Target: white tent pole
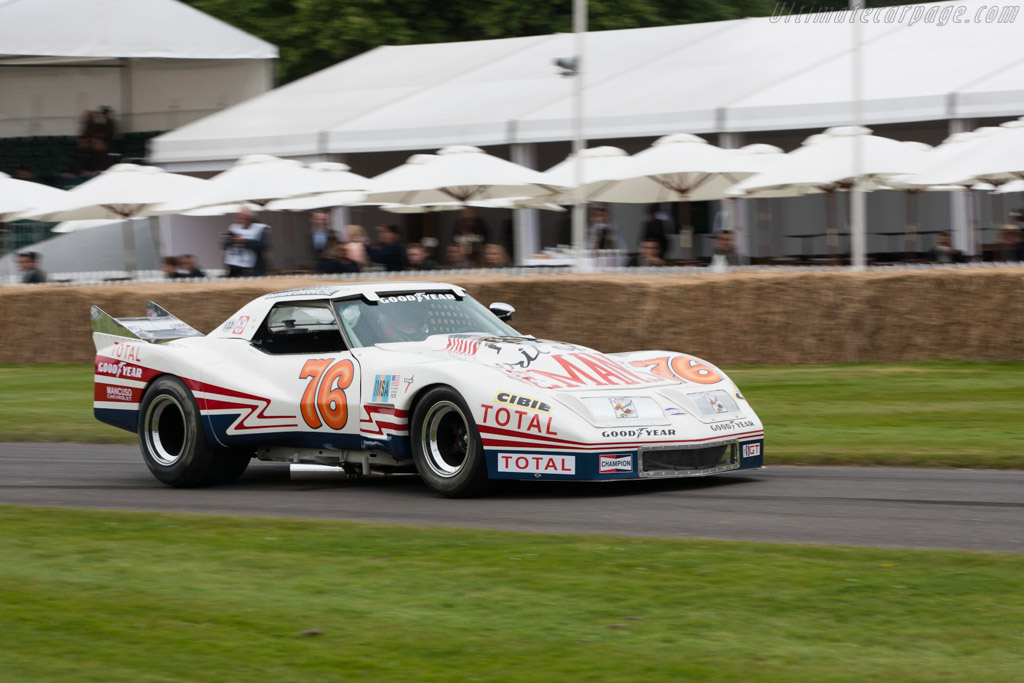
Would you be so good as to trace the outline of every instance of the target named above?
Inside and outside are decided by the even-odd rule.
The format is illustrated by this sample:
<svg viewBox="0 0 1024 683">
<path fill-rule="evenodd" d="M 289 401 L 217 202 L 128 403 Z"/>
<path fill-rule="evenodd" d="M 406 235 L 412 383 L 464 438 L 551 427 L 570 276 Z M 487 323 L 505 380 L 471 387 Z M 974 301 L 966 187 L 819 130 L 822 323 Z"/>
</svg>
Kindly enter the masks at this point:
<svg viewBox="0 0 1024 683">
<path fill-rule="evenodd" d="M 950 225 L 952 229 L 951 243 L 954 247 L 969 255 L 973 255 L 974 251 L 969 233 L 969 219 L 968 200 L 969 191 L 949 192 L 950 198 Z M 967 119 L 951 119 L 949 123 L 948 131 L 950 135 L 961 132 L 966 132 L 974 127 L 974 121 Z"/>
<path fill-rule="evenodd" d="M 513 209 L 514 261 L 516 265 L 522 265 L 524 261 L 539 250 L 539 222 L 538 209 Z M 536 168 L 536 143 L 514 143 L 511 147 L 511 160 L 529 168 Z"/>
<path fill-rule="evenodd" d="M 863 140 L 861 135 L 854 135 L 853 164 L 854 178 L 850 193 L 850 227 L 851 265 L 853 270 L 863 270 L 866 266 L 865 198 L 861 185 L 863 166 Z M 862 126 L 862 76 L 861 23 L 857 16 L 852 16 L 852 48 L 853 126 Z M 849 5 L 851 13 L 858 14 L 862 7 L 863 0 L 850 0 Z"/>
<path fill-rule="evenodd" d="M 584 111 L 583 67 L 585 38 L 587 27 L 587 0 L 573 0 L 573 24 L 575 43 L 575 65 L 573 101 L 574 131 L 572 150 L 575 157 L 575 172 L 573 198 L 572 225 L 572 244 L 577 260 L 577 266 L 581 266 L 580 260 L 585 244 L 586 222 L 586 204 L 583 185 L 583 165 L 582 152 L 585 146 L 583 125 Z"/>
</svg>

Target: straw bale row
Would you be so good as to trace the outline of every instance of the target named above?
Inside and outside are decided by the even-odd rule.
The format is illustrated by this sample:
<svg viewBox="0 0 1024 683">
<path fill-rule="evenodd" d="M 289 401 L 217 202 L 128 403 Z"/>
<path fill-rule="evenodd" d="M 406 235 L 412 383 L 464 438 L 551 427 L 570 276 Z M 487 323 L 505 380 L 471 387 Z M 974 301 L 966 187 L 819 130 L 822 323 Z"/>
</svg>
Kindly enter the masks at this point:
<svg viewBox="0 0 1024 683">
<path fill-rule="evenodd" d="M 481 302 L 504 301 L 519 309 L 513 324 L 520 332 L 578 343 L 606 351 L 659 349 L 687 351 L 721 365 L 752 364 L 788 365 L 870 361 L 891 362 L 930 359 L 1024 360 L 1024 268 L 965 269 L 879 272 L 800 271 L 685 275 L 573 274 L 527 277 L 493 274 L 453 275 L 435 278 L 463 285 Z M 88 363 L 93 357 L 88 310 L 93 303 L 116 317 L 144 315 L 146 302 L 153 300 L 201 331 L 211 331 L 251 298 L 274 290 L 325 282 L 316 280 L 269 279 L 202 283 L 177 282 L 87 287 L 53 285 L 0 287 L 1 363 Z"/>
</svg>

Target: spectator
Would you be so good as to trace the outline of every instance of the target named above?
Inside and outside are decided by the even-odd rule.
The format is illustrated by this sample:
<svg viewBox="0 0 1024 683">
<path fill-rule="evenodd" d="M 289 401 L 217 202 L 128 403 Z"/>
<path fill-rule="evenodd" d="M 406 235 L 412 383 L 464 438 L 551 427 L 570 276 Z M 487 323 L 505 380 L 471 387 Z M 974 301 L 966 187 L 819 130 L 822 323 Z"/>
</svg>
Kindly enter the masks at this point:
<svg viewBox="0 0 1024 683">
<path fill-rule="evenodd" d="M 435 262 L 427 258 L 428 255 L 426 249 L 419 243 L 410 243 L 406 248 L 407 269 L 423 271 L 437 270 L 438 266 Z"/>
<path fill-rule="evenodd" d="M 179 258 L 172 256 L 167 256 L 162 259 L 162 268 L 165 275 L 168 279 L 178 279 L 184 277 L 178 270 L 179 264 Z"/>
<path fill-rule="evenodd" d="M 381 225 L 376 227 L 378 238 L 378 243 L 367 247 L 369 259 L 383 266 L 385 271 L 392 272 L 404 270 L 406 266 L 404 249 L 401 243 L 401 239 L 395 226 Z"/>
<path fill-rule="evenodd" d="M 997 260 L 1008 262 L 1019 262 L 1024 261 L 1024 244 L 1021 240 L 1020 228 L 1012 224 L 1006 224 L 1002 226 L 1000 235 L 1001 243 L 996 255 Z"/>
<path fill-rule="evenodd" d="M 346 249 L 347 257 L 356 263 L 361 270 L 365 269 L 369 267 L 369 259 L 366 247 L 367 239 L 365 229 L 360 225 L 351 224 L 347 228 L 345 238 L 347 240 Z"/>
<path fill-rule="evenodd" d="M 936 236 L 936 241 L 934 246 L 931 251 L 932 259 L 937 262 L 942 263 L 953 263 L 962 262 L 965 260 L 961 251 L 951 246 L 951 242 L 949 234 L 945 233 L 941 233 Z"/>
<path fill-rule="evenodd" d="M 716 235 L 715 240 L 714 253 L 710 264 L 713 268 L 723 270 L 730 266 L 740 266 L 739 258 L 735 250 L 732 230 L 723 230 Z"/>
<path fill-rule="evenodd" d="M 266 252 L 269 247 L 270 227 L 264 224 L 254 222 L 251 211 L 243 210 L 236 214 L 236 220 L 222 236 L 222 246 L 225 251 L 224 262 L 228 269 L 227 277 L 258 276 L 266 273 Z"/>
<path fill-rule="evenodd" d="M 647 206 L 646 215 L 646 219 L 642 225 L 641 242 L 641 253 L 643 252 L 642 243 L 652 241 L 656 242 L 658 246 L 658 251 L 657 256 L 659 260 L 663 260 L 667 251 L 668 245 L 668 240 L 667 236 L 670 231 L 670 227 L 668 221 L 662 218 L 659 204 L 651 204 Z"/>
<path fill-rule="evenodd" d="M 454 242 L 461 248 L 464 258 L 473 263 L 479 262 L 488 231 L 488 225 L 479 217 L 478 210 L 474 207 L 466 207 L 461 210 L 457 221 Z"/>
<path fill-rule="evenodd" d="M 446 246 L 445 255 L 445 261 L 448 269 L 472 269 L 472 265 L 463 252 L 461 247 L 457 244 L 451 244 Z"/>
<path fill-rule="evenodd" d="M 595 206 L 590 212 L 590 223 L 587 230 L 587 248 L 593 250 L 602 250 L 617 249 L 625 252 L 626 247 L 616 227 L 611 223 L 608 210 L 601 206 Z"/>
<path fill-rule="evenodd" d="M 355 273 L 360 272 L 360 266 L 353 260 L 349 257 L 345 243 L 332 240 L 328 244 L 321 259 L 318 264 L 317 271 L 326 274 Z"/>
<path fill-rule="evenodd" d="M 639 248 L 639 252 L 630 264 L 631 266 L 646 267 L 665 266 L 665 262 L 661 256 L 661 247 L 657 240 L 652 239 L 641 241 Z"/>
<path fill-rule="evenodd" d="M 485 244 L 483 255 L 484 254 L 483 267 L 488 268 L 503 268 L 510 267 L 511 263 L 507 252 L 503 245 L 493 243 Z"/>
<path fill-rule="evenodd" d="M 329 240 L 334 238 L 330 223 L 330 212 L 322 209 L 311 212 L 311 237 L 313 250 L 315 255 L 318 259 L 322 257 L 327 249 Z"/>
<path fill-rule="evenodd" d="M 22 271 L 22 282 L 27 284 L 42 283 L 46 283 L 46 274 L 39 266 L 41 258 L 37 252 L 27 251 L 18 254 L 17 261 L 18 268 Z"/>
<path fill-rule="evenodd" d="M 181 277 L 194 278 L 202 278 L 206 277 L 206 273 L 197 266 L 198 262 L 195 256 L 190 254 L 186 254 L 178 257 L 178 267 Z"/>
</svg>

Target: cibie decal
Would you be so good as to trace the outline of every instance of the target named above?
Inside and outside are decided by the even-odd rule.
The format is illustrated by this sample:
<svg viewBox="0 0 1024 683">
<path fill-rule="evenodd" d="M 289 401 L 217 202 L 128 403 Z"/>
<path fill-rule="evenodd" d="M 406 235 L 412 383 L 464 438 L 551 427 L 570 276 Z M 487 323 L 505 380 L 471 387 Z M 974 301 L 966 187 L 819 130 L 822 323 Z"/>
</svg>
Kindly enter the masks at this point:
<svg viewBox="0 0 1024 683">
<path fill-rule="evenodd" d="M 634 406 L 633 401 L 629 398 L 622 397 L 616 398 L 614 397 L 609 399 L 617 419 L 634 418 L 638 418 L 638 413 Z"/>
<path fill-rule="evenodd" d="M 674 407 L 667 407 L 664 411 L 666 415 L 671 416 L 685 416 L 686 412 L 680 408 Z"/>
<path fill-rule="evenodd" d="M 544 413 L 550 413 L 552 409 L 551 406 L 539 400 L 507 392 L 498 392 L 495 397 L 494 402 L 498 403 Z"/>
<path fill-rule="evenodd" d="M 425 300 L 456 300 L 457 298 L 454 294 L 446 293 L 430 293 L 418 292 L 413 294 L 392 296 L 380 297 L 379 301 L 384 304 L 400 302 L 421 302 Z"/>
<path fill-rule="evenodd" d="M 397 397 L 400 384 L 400 375 L 376 375 L 374 383 L 371 402 L 376 403 L 384 403 L 393 402 Z"/>
<path fill-rule="evenodd" d="M 249 316 L 240 316 L 236 321 L 231 333 L 235 335 L 239 335 L 244 332 L 249 321 Z"/>
<path fill-rule="evenodd" d="M 755 443 L 751 444 L 744 444 L 743 449 L 742 457 L 744 458 L 760 456 L 761 454 L 761 443 Z"/>
<path fill-rule="evenodd" d="M 539 474 L 574 475 L 576 471 L 575 456 L 559 455 L 526 455 L 504 454 L 498 453 L 498 472 L 505 472 Z"/>
<path fill-rule="evenodd" d="M 633 455 L 619 456 L 601 455 L 599 459 L 599 473 L 632 472 L 633 468 Z"/>
</svg>

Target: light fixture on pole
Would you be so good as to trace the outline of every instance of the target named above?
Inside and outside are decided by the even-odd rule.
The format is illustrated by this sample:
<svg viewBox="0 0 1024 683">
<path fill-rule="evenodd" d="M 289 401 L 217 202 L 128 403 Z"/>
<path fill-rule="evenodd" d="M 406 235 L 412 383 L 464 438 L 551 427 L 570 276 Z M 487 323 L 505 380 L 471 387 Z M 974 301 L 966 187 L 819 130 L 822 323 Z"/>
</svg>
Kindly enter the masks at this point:
<svg viewBox="0 0 1024 683">
<path fill-rule="evenodd" d="M 553 64 L 560 69 L 559 75 L 573 78 L 573 129 L 572 152 L 576 160 L 574 178 L 572 221 L 572 245 L 578 267 L 580 267 L 585 245 L 586 223 L 586 202 L 584 188 L 584 171 L 581 153 L 585 147 L 583 128 L 584 105 L 583 96 L 583 73 L 582 69 L 585 37 L 587 28 L 587 0 L 573 0 L 573 23 L 575 55 L 571 57 L 555 59 Z"/>
</svg>

